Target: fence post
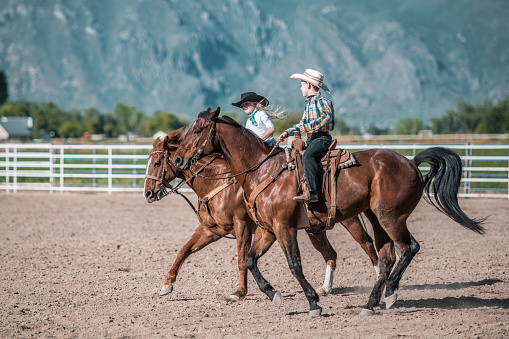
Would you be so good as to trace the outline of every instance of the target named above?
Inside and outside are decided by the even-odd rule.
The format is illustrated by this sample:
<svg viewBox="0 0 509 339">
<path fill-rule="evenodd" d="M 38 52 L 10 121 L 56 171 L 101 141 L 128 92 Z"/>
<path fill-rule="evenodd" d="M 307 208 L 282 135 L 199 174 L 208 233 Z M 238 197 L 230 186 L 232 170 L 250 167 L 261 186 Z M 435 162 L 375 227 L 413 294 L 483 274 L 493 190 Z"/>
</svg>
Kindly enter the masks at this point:
<svg viewBox="0 0 509 339">
<path fill-rule="evenodd" d="M 10 173 L 10 160 L 9 149 L 7 146 L 6 151 L 6 193 L 9 193 L 9 189 Z"/>
<path fill-rule="evenodd" d="M 95 165 L 92 170 L 93 177 L 92 178 L 92 186 L 95 187 L 97 186 L 96 181 L 96 177 L 95 177 L 97 172 L 96 169 Z M 97 149 L 94 146 L 93 151 L 93 164 L 96 165 L 97 160 L 96 162 Z"/>
<path fill-rule="evenodd" d="M 64 191 L 63 187 L 64 189 L 64 149 L 62 145 L 60 148 L 60 188 L 61 188 L 60 192 L 62 193 Z"/>
<path fill-rule="evenodd" d="M 136 185 L 136 176 L 137 172 L 136 165 L 137 161 L 136 157 L 137 153 L 137 149 L 134 149 L 133 164 L 133 187 L 137 186 Z"/>
<path fill-rule="evenodd" d="M 108 193 L 111 194 L 112 194 L 112 148 L 110 145 L 108 148 Z"/>
<path fill-rule="evenodd" d="M 54 176 L 55 172 L 54 163 L 55 158 L 54 155 L 55 151 L 52 144 L 51 146 L 50 144 L 49 153 L 49 170 L 50 178 L 49 176 L 50 184 L 50 193 L 53 194 L 54 192 L 54 188 L 55 180 Z"/>
<path fill-rule="evenodd" d="M 470 179 L 471 177 L 471 170 L 468 168 L 472 166 L 472 159 L 471 161 L 472 152 L 471 143 L 467 141 L 466 146 L 465 154 L 467 158 L 465 163 L 465 167 L 467 167 L 465 175 L 465 178 Z M 471 185 L 470 181 L 465 181 L 465 192 L 467 196 L 471 194 Z"/>
<path fill-rule="evenodd" d="M 17 175 L 18 177 L 17 170 L 17 147 L 14 147 L 13 152 L 13 192 L 16 193 L 17 191 Z"/>
</svg>

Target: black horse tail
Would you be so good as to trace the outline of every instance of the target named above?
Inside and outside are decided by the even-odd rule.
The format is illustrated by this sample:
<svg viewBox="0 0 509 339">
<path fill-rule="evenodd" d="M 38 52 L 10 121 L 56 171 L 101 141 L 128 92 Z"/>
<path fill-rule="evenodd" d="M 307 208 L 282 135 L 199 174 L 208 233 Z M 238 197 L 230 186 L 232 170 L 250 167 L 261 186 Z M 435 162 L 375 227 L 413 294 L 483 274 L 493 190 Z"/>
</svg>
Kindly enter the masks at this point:
<svg viewBox="0 0 509 339">
<path fill-rule="evenodd" d="M 425 200 L 434 206 L 443 213 L 464 227 L 480 234 L 484 234 L 484 229 L 482 225 L 486 218 L 476 219 L 470 219 L 459 206 L 457 195 L 459 188 L 462 175 L 462 164 L 461 159 L 456 153 L 449 149 L 441 147 L 432 147 L 423 151 L 416 156 L 413 161 L 418 167 L 422 162 L 430 164 L 430 170 L 424 178 L 424 182 Z"/>
</svg>

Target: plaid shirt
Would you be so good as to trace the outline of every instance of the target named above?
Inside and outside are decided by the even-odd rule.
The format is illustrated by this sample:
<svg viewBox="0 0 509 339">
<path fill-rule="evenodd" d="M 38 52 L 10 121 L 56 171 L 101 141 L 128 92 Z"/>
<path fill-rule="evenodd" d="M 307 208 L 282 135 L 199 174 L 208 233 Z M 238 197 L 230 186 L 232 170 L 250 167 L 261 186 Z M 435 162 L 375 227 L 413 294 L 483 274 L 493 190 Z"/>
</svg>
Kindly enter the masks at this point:
<svg viewBox="0 0 509 339">
<path fill-rule="evenodd" d="M 320 132 L 327 132 L 334 129 L 334 110 L 332 102 L 328 99 L 324 97 L 319 93 L 315 93 L 317 94 L 307 97 L 306 101 L 306 105 L 302 119 L 299 123 L 287 129 L 286 132 L 291 136 L 295 132 L 300 132 L 300 126 L 304 126 L 305 131 L 309 134 Z"/>
</svg>

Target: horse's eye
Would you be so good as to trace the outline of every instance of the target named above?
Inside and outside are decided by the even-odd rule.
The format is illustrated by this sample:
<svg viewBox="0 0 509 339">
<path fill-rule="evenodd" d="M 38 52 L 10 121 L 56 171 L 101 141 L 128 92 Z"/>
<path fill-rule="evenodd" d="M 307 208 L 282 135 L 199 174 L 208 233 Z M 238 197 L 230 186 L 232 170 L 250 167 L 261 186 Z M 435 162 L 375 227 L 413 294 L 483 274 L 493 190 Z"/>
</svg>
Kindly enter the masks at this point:
<svg viewBox="0 0 509 339">
<path fill-rule="evenodd" d="M 196 129 L 195 129 L 193 133 L 196 134 L 200 134 L 202 131 L 202 129 L 200 128 Z"/>
<path fill-rule="evenodd" d="M 159 160 L 154 163 L 154 167 L 159 167 L 161 165 L 161 161 Z"/>
</svg>

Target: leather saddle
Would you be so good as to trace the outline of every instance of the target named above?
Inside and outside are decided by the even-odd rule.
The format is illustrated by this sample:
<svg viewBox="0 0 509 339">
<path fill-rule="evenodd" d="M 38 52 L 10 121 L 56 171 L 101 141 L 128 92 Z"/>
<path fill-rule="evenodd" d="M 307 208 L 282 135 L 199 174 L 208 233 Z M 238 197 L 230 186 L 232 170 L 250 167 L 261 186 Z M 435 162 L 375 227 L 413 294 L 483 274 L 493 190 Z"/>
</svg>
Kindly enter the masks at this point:
<svg viewBox="0 0 509 339">
<path fill-rule="evenodd" d="M 336 184 L 337 178 L 341 169 L 352 167 L 358 165 L 357 161 L 350 151 L 342 149 L 336 149 L 337 139 L 334 139 L 331 144 L 326 154 L 321 160 L 322 167 L 324 172 L 323 179 L 323 187 L 322 187 L 329 210 L 326 229 L 332 227 L 335 218 L 336 212 L 337 185 Z M 305 182 L 304 173 L 302 162 L 302 156 L 304 153 L 306 148 L 305 143 L 302 139 L 296 139 L 292 142 L 291 146 L 295 154 L 295 159 L 299 180 L 300 193 L 304 194 L 305 197 L 309 197 L 309 193 Z"/>
<path fill-rule="evenodd" d="M 334 139 L 331 144 L 327 153 L 321 160 L 321 163 L 324 167 L 324 171 L 327 172 L 327 164 L 333 165 L 339 169 L 343 169 L 345 168 L 352 167 L 358 164 L 355 158 L 351 152 L 347 150 L 343 149 L 336 149 L 337 143 L 337 139 Z M 305 142 L 301 139 L 296 139 L 291 143 L 291 148 L 298 150 L 301 155 L 303 155 L 305 151 L 306 147 Z"/>
</svg>

